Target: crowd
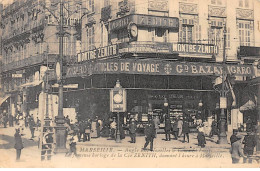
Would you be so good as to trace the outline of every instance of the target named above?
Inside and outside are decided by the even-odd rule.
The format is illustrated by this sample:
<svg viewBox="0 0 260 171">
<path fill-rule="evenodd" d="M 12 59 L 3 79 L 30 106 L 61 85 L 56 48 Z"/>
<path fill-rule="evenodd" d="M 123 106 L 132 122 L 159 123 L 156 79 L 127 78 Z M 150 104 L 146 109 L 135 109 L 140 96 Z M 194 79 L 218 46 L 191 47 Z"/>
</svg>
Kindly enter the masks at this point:
<svg viewBox="0 0 260 171">
<path fill-rule="evenodd" d="M 106 137 L 111 140 L 116 140 L 117 132 L 119 126 L 120 135 L 120 139 L 124 139 L 126 131 L 129 135 L 130 139 L 130 143 L 136 143 L 136 137 L 138 129 L 138 122 L 133 118 L 129 118 L 129 122 L 126 124 L 122 122 L 118 125 L 117 119 L 114 117 L 109 120 L 102 120 L 97 116 L 93 119 L 80 120 L 80 121 L 72 124 L 70 118 L 66 115 L 66 137 L 69 147 L 69 151 L 65 156 L 71 156 L 72 154 L 77 157 L 77 153 L 76 146 L 77 142 L 82 142 L 91 141 L 92 138 Z M 247 135 L 243 136 L 239 134 L 239 130 L 233 130 L 233 135 L 230 137 L 231 147 L 230 151 L 233 163 L 238 163 L 240 158 L 243 157 L 243 163 L 247 162 L 252 163 L 252 157 L 256 142 L 255 130 L 249 117 L 246 128 Z M 17 115 L 17 117 L 4 113 L 1 118 L 1 124 L 3 124 L 4 128 L 8 127 L 15 127 L 16 132 L 14 136 L 15 138 L 15 148 L 17 152 L 17 160 L 20 160 L 21 151 L 24 147 L 22 141 L 22 137 L 24 134 L 24 128 L 29 128 L 31 135 L 31 139 L 35 138 L 34 132 L 42 125 L 38 117 L 36 117 L 36 121 L 33 115 L 29 115 L 25 117 L 21 115 Z M 189 143 L 190 141 L 189 132 L 190 134 L 190 128 L 188 120 L 186 117 L 180 117 L 173 120 L 168 117 L 164 117 L 164 127 L 165 141 L 178 140 L 181 138 L 183 143 Z M 155 138 L 157 138 L 161 123 L 157 115 L 156 117 L 149 117 L 147 122 L 144 126 L 145 143 L 142 150 L 147 150 L 148 145 L 150 144 L 150 151 L 153 151 L 153 143 Z M 197 122 L 196 127 L 198 145 L 203 149 L 206 145 L 206 136 L 212 137 L 219 134 L 218 123 L 213 119 L 211 126 L 211 130 L 209 134 L 205 135 L 205 128 L 203 122 Z M 42 146 L 45 150 L 41 152 L 48 155 L 48 160 L 51 150 L 49 143 L 54 141 L 53 134 L 49 134 L 47 130 L 43 136 L 43 140 L 48 143 Z"/>
</svg>

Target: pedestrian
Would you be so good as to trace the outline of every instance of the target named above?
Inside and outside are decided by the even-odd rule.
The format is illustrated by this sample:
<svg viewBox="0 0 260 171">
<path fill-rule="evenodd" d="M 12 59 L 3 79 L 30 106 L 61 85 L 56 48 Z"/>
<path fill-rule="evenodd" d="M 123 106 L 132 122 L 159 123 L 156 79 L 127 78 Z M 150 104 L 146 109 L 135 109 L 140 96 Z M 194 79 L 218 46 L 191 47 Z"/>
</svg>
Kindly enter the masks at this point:
<svg viewBox="0 0 260 171">
<path fill-rule="evenodd" d="M 25 116 L 24 120 L 24 124 L 27 129 L 29 123 L 29 119 L 28 116 Z"/>
<path fill-rule="evenodd" d="M 198 146 L 201 146 L 203 149 L 205 147 L 206 141 L 204 133 L 204 126 L 205 125 L 201 124 L 196 128 L 198 129 L 198 133 L 197 137 L 198 141 Z"/>
<path fill-rule="evenodd" d="M 25 124 L 25 120 L 21 114 L 19 117 L 18 124 L 20 128 L 20 133 L 22 137 L 24 134 Z"/>
<path fill-rule="evenodd" d="M 184 136 L 183 139 L 183 143 L 187 142 L 185 141 L 185 137 L 187 137 L 187 141 L 189 144 L 189 133 L 190 131 L 188 122 L 186 119 L 183 121 L 183 125 L 182 130 Z"/>
<path fill-rule="evenodd" d="M 34 119 L 32 114 L 31 117 L 29 119 L 29 127 L 31 134 L 31 139 L 35 138 L 34 137 L 35 125 Z"/>
<path fill-rule="evenodd" d="M 253 121 L 252 121 L 250 116 L 248 116 L 248 118 L 246 122 L 246 132 L 251 132 L 253 128 Z"/>
<path fill-rule="evenodd" d="M 230 151 L 232 159 L 232 163 L 235 164 L 239 163 L 240 157 L 244 157 L 242 150 L 242 146 L 241 139 L 244 138 L 240 135 L 237 135 L 237 139 L 232 145 Z"/>
<path fill-rule="evenodd" d="M 178 130 L 177 125 L 178 123 L 177 122 L 179 121 L 175 120 L 174 121 L 172 124 L 172 133 L 175 138 L 175 140 L 178 140 Z"/>
<path fill-rule="evenodd" d="M 183 122 L 182 117 L 180 117 L 177 123 L 178 133 L 178 137 L 180 137 L 182 133 L 182 128 Z"/>
<path fill-rule="evenodd" d="M 154 123 L 150 118 L 148 122 L 148 123 L 145 128 L 145 140 L 146 142 L 143 149 L 146 150 L 146 148 L 150 142 L 150 151 L 153 151 L 153 141 L 155 137 L 155 127 Z"/>
<path fill-rule="evenodd" d="M 78 141 L 80 139 L 79 136 L 80 138 L 79 131 L 79 125 L 77 121 L 73 126 L 73 130 L 75 134 L 76 136 L 77 134 Z"/>
<path fill-rule="evenodd" d="M 117 126 L 117 124 L 115 120 L 115 118 L 113 118 L 113 120 L 111 124 L 110 123 L 110 127 L 111 131 L 110 130 L 111 138 L 114 139 L 115 138 L 115 134 Z"/>
<path fill-rule="evenodd" d="M 100 125 L 101 127 L 99 120 L 97 115 L 95 120 L 96 124 L 97 138 L 101 137 L 100 136 Z"/>
<path fill-rule="evenodd" d="M 7 113 L 5 113 L 3 119 L 4 128 L 7 128 L 8 118 Z"/>
<path fill-rule="evenodd" d="M 217 123 L 215 119 L 213 119 L 211 126 L 211 130 L 209 136 L 210 138 L 215 135 L 218 135 L 218 130 Z"/>
<path fill-rule="evenodd" d="M 233 143 L 237 141 L 237 135 L 238 131 L 239 130 L 235 129 L 234 128 L 233 133 L 230 138 L 230 139 L 231 147 Z"/>
<path fill-rule="evenodd" d="M 170 141 L 171 137 L 170 136 L 171 126 L 171 122 L 169 118 L 167 116 L 165 119 L 165 133 L 166 141 Z"/>
<path fill-rule="evenodd" d="M 9 122 L 9 127 L 13 127 L 14 126 L 13 123 L 13 118 L 12 114 L 9 114 L 8 120 Z"/>
<path fill-rule="evenodd" d="M 78 142 L 80 142 L 83 134 L 83 142 L 87 141 L 86 140 L 86 136 L 85 131 L 86 127 L 85 126 L 85 122 L 84 121 L 80 121 L 79 126 L 79 138 Z"/>
<path fill-rule="evenodd" d="M 21 136 L 19 129 L 15 129 L 16 133 L 14 134 L 15 142 L 14 148 L 16 149 L 16 161 L 20 160 L 21 152 L 21 151 L 24 147 L 23 148 L 23 144 Z"/>
<path fill-rule="evenodd" d="M 129 143 L 136 143 L 136 135 L 137 125 L 134 119 L 135 118 L 132 118 L 129 125 L 129 133 L 131 138 L 131 142 Z"/>
<path fill-rule="evenodd" d="M 41 127 L 40 119 L 37 117 L 36 121 L 37 131 L 39 127 Z"/>
<path fill-rule="evenodd" d="M 73 153 L 75 157 L 78 157 L 77 153 L 76 142 L 78 141 L 73 130 L 72 130 L 67 134 L 69 134 L 68 137 L 69 147 L 70 147 L 69 151 L 66 155 L 66 157 L 70 157 Z"/>
<path fill-rule="evenodd" d="M 92 130 L 91 137 L 93 138 L 97 138 L 98 136 L 97 127 L 98 129 L 97 120 L 93 120 L 91 124 Z"/>
<path fill-rule="evenodd" d="M 91 125 L 91 120 L 89 119 L 86 123 L 85 133 L 86 135 L 86 141 L 90 141 L 91 137 L 90 135 L 92 130 Z"/>
<path fill-rule="evenodd" d="M 155 116 L 155 118 L 153 120 L 155 127 L 156 132 L 155 137 L 156 138 L 157 138 L 157 134 L 159 130 L 160 123 L 159 116 Z"/>
<path fill-rule="evenodd" d="M 256 145 L 256 137 L 253 132 L 247 132 L 247 134 L 244 138 L 242 143 L 244 144 L 244 151 L 243 149 L 244 154 L 243 163 L 247 163 L 247 159 L 248 161 L 248 163 L 252 163 L 252 159 L 251 156 L 253 155 L 254 149 Z"/>
<path fill-rule="evenodd" d="M 41 156 L 41 160 L 45 160 L 45 156 L 47 153 L 47 160 L 51 160 L 51 156 L 53 145 L 52 143 L 54 143 L 53 134 L 50 128 L 44 128 L 43 140 L 42 147 Z"/>
</svg>

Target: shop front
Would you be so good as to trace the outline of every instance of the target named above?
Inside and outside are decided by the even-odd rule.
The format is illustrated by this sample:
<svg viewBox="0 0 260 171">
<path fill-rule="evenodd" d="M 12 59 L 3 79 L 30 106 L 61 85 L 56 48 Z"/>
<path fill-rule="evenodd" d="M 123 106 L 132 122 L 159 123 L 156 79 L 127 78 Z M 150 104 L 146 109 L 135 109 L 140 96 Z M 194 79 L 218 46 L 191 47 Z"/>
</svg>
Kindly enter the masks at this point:
<svg viewBox="0 0 260 171">
<path fill-rule="evenodd" d="M 109 91 L 114 87 L 117 80 L 119 80 L 123 88 L 127 89 L 127 112 L 123 115 L 127 118 L 130 115 L 135 115 L 136 119 L 141 122 L 147 121 L 149 115 L 158 116 L 163 123 L 165 115 L 169 115 L 172 119 L 180 117 L 187 117 L 192 124 L 194 119 L 199 118 L 206 121 L 213 116 L 218 120 L 219 106 L 219 94 L 213 87 L 214 80 L 218 77 L 222 76 L 222 72 L 223 66 L 215 63 L 183 62 L 160 60 L 132 59 L 107 59 L 107 60 L 87 62 L 73 66 L 67 68 L 67 80 L 71 80 L 71 83 L 79 83 L 78 90 L 67 93 L 78 98 L 78 112 L 82 119 L 98 116 L 108 118 L 114 115 L 109 110 Z M 253 69 L 251 66 L 243 65 L 230 64 L 226 66 L 228 74 L 253 77 Z"/>
</svg>

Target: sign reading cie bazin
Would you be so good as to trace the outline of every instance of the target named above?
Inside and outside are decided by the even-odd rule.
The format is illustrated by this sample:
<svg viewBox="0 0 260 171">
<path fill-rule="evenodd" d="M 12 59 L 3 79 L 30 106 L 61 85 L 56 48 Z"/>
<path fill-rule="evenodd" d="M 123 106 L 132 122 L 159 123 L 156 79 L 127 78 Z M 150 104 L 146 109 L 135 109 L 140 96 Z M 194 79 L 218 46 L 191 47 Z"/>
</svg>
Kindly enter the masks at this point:
<svg viewBox="0 0 260 171">
<path fill-rule="evenodd" d="M 90 63 L 83 64 L 67 68 L 67 77 L 85 76 L 95 74 L 102 74 L 107 73 L 115 74 L 119 73 L 132 74 L 140 74 L 161 75 L 213 75 L 213 74 L 218 76 L 222 74 L 223 66 L 219 64 L 207 63 L 192 63 L 186 62 L 186 63 L 166 61 L 152 60 L 146 61 L 148 60 L 141 60 L 125 59 L 121 61 L 116 60 L 98 61 Z M 252 66 L 248 65 L 235 65 L 230 64 L 226 65 L 228 73 L 233 74 L 239 76 L 254 76 L 254 70 Z"/>
</svg>

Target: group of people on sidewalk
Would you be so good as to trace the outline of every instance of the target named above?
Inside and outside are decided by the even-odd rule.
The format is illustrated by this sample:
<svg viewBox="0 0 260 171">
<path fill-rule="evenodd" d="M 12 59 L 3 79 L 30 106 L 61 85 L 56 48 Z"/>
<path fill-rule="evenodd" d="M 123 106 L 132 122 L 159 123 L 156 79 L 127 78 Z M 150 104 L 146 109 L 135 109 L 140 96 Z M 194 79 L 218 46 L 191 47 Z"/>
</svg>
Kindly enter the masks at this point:
<svg viewBox="0 0 260 171">
<path fill-rule="evenodd" d="M 252 163 L 253 153 L 254 155 L 254 149 L 256 145 L 257 142 L 256 141 L 257 138 L 253 130 L 248 130 L 246 135 L 244 136 L 240 134 L 239 134 L 237 129 L 234 129 L 233 132 L 232 137 L 231 135 L 230 140 L 231 146 L 230 151 L 232 159 L 232 163 L 235 164 L 239 163 L 240 162 L 240 158 L 243 157 L 243 163 Z"/>
</svg>

